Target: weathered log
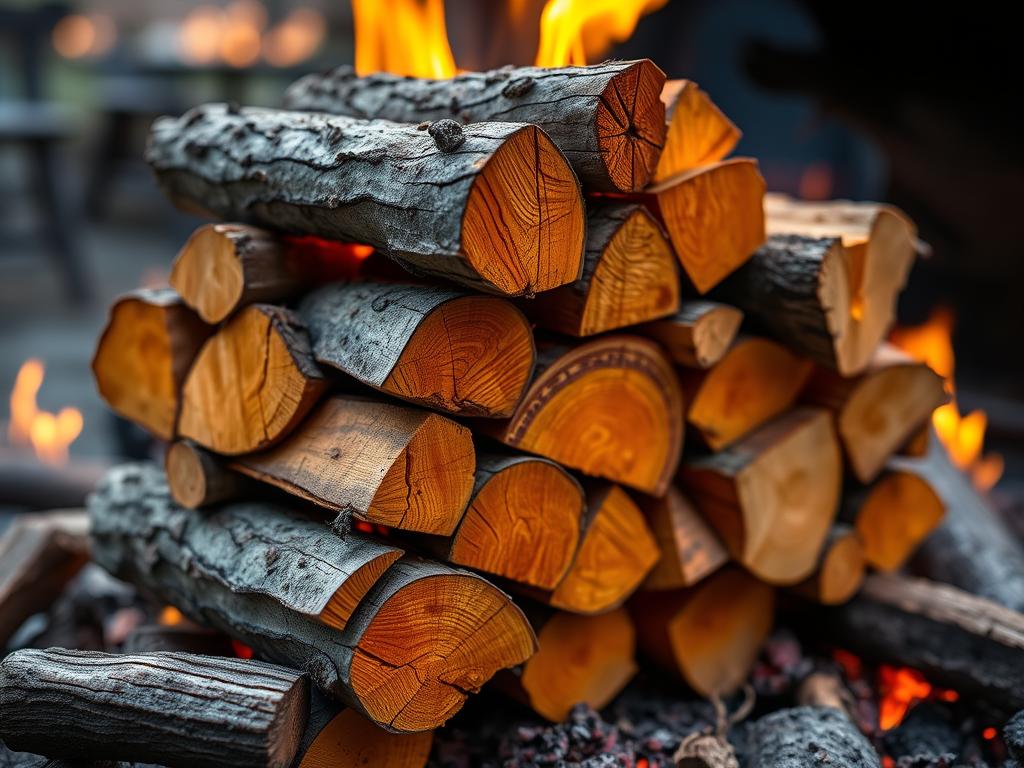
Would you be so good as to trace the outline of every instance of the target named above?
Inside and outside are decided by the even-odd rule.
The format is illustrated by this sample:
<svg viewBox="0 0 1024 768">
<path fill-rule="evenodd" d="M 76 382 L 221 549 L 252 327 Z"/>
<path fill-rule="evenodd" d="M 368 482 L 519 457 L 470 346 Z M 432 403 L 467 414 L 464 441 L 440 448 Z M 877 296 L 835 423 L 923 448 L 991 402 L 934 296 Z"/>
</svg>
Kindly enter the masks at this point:
<svg viewBox="0 0 1024 768">
<path fill-rule="evenodd" d="M 746 765 L 750 768 L 818 768 L 824 764 L 855 768 L 880 768 L 881 762 L 878 754 L 867 739 L 844 714 L 831 707 L 804 706 L 775 711 L 763 717 L 749 727 L 744 751 L 748 758 Z"/>
<path fill-rule="evenodd" d="M 694 434 L 712 451 L 720 451 L 790 408 L 796 400 L 812 371 L 812 363 L 792 353 L 784 346 L 765 338 L 741 336 L 711 369 L 683 369 L 679 374 L 686 404 L 686 418 L 690 436 Z"/>
<path fill-rule="evenodd" d="M 812 574 L 794 587 L 794 591 L 808 599 L 827 605 L 836 605 L 848 601 L 857 591 L 865 578 L 865 559 L 864 550 L 857 532 L 848 525 L 836 524 L 830 531 L 823 546 L 816 566 Z"/>
<path fill-rule="evenodd" d="M 171 200 L 181 207 L 230 220 L 240 220 L 287 232 L 370 244 L 411 270 L 428 273 L 488 291 L 516 295 L 539 292 L 576 280 L 580 270 L 584 240 L 584 211 L 579 185 L 566 160 L 540 128 L 520 123 L 479 123 L 463 127 L 450 122 L 451 132 L 419 130 L 415 125 L 252 108 L 238 110 L 224 105 L 206 105 L 194 109 L 179 118 L 161 118 L 154 123 L 146 156 Z"/>
<path fill-rule="evenodd" d="M 180 609 L 187 617 L 220 630 L 249 646 L 265 658 L 303 670 L 322 691 L 355 708 L 382 727 L 397 732 L 425 731 L 444 723 L 496 670 L 522 663 L 535 649 L 535 638 L 524 617 L 505 595 L 477 575 L 412 558 L 394 563 L 363 598 L 342 630 L 290 608 L 276 596 L 235 590 L 219 579 L 196 579 L 187 559 L 178 557 L 173 528 L 158 527 L 152 537 L 138 535 L 140 518 L 157 519 L 165 515 L 193 514 L 171 505 L 149 503 L 152 493 L 166 500 L 166 488 L 160 488 L 160 473 L 152 467 L 127 467 L 111 475 L 90 501 L 94 559 L 108 571 Z M 295 563 L 288 586 L 316 576 L 315 569 L 298 567 L 303 557 L 277 549 L 277 563 L 289 556 Z M 328 541 L 331 537 L 321 534 L 317 545 L 325 547 L 349 546 Z M 252 539 L 243 550 L 268 552 L 266 547 Z M 267 575 L 266 557 L 251 578 Z"/>
<path fill-rule="evenodd" d="M 882 470 L 888 457 L 897 451 L 928 419 L 932 411 L 948 400 L 942 379 L 925 364 L 916 362 L 891 345 L 883 344 L 876 351 L 867 368 L 853 377 L 843 377 L 831 369 L 817 368 L 810 379 L 802 397 L 807 402 L 829 408 L 835 415 L 838 434 L 849 468 L 861 483 L 871 482 Z"/>
<path fill-rule="evenodd" d="M 158 437 L 167 440 L 175 438 L 183 384 L 195 357 L 214 328 L 204 323 L 171 289 L 134 291 L 121 297 L 112 305 L 107 323 L 98 342 L 92 362 L 92 370 L 100 395 L 114 411 L 148 430 Z"/>
<path fill-rule="evenodd" d="M 586 247 L 581 277 L 573 283 L 539 295 L 520 304 L 532 319 L 544 328 L 577 337 L 588 336 L 633 325 L 671 314 L 678 309 L 680 288 L 675 257 L 671 245 L 661 227 L 650 213 L 640 205 L 599 204 L 589 206 Z"/>
<path fill-rule="evenodd" d="M 404 530 L 450 536 L 465 510 L 473 485 L 475 458 L 470 430 L 442 416 L 413 408 L 357 397 L 329 397 L 281 444 L 263 452 L 236 457 L 230 463 L 231 468 L 338 513 L 337 525 L 343 530 L 348 524 L 349 515 L 371 522 Z"/>
<path fill-rule="evenodd" d="M 692 368 L 705 369 L 715 365 L 730 347 L 735 339 L 744 315 L 740 310 L 721 303 L 702 300 L 688 300 L 681 303 L 678 312 L 672 316 L 640 325 L 632 331 L 658 341 L 676 364 Z"/>
<path fill-rule="evenodd" d="M 532 333 L 525 316 L 509 302 L 439 286 L 362 282 L 325 286 L 305 298 L 297 309 L 309 332 L 314 357 L 320 364 L 340 371 L 373 388 L 420 405 L 467 416 L 508 417 L 530 380 L 535 354 Z"/>
<path fill-rule="evenodd" d="M 538 366 L 533 381 L 509 421 L 479 420 L 473 427 L 511 447 L 538 454 L 575 469 L 657 495 L 665 493 L 678 464 L 683 437 L 682 396 L 674 369 L 659 347 L 649 340 L 627 335 L 611 335 L 593 339 L 571 348 L 550 340 L 538 340 Z"/>
<path fill-rule="evenodd" d="M 815 611 L 808 618 L 808 636 L 826 640 L 873 661 L 918 669 L 932 684 L 951 688 L 968 700 L 978 702 L 1006 716 L 1024 707 L 1024 616 L 986 599 L 972 595 L 952 586 L 895 574 L 867 576 L 859 595 L 844 605 Z"/>
<path fill-rule="evenodd" d="M 1003 737 L 1012 758 L 1019 762 L 1024 762 L 1024 711 L 1016 713 L 1007 723 L 1003 731 Z"/>
<path fill-rule="evenodd" d="M 88 518 L 82 509 L 22 515 L 15 518 L 0 538 L 0 647 L 4 647 L 11 636 L 25 620 L 35 613 L 46 610 L 61 593 L 66 585 L 88 561 Z"/>
<path fill-rule="evenodd" d="M 770 631 L 774 617 L 774 589 L 738 568 L 725 568 L 689 589 L 666 591 L 643 591 L 634 596 L 629 605 L 641 649 L 661 667 L 681 677 L 696 691 L 706 697 L 714 694 L 725 695 L 738 689 L 745 682 Z"/>
<path fill-rule="evenodd" d="M 195 509 L 238 498 L 243 495 L 255 485 L 245 476 L 230 469 L 224 459 L 187 440 L 179 440 L 170 445 L 165 455 L 165 470 L 171 495 L 177 503 L 189 508 Z"/>
<path fill-rule="evenodd" d="M 842 480 L 841 456 L 829 413 L 825 410 L 804 407 L 790 411 L 719 454 L 697 457 L 683 464 L 680 476 L 684 486 L 705 518 L 716 529 L 733 557 L 761 579 L 777 585 L 792 585 L 807 577 L 814 569 L 819 553 L 836 515 Z"/>
<path fill-rule="evenodd" d="M 693 81 L 681 79 L 666 81 L 661 93 L 661 100 L 665 104 L 667 125 L 664 148 L 651 181 L 658 184 L 680 173 L 720 161 L 730 153 L 741 137 L 741 132 L 711 100 L 709 96 Z"/>
<path fill-rule="evenodd" d="M 184 384 L 178 429 L 180 434 L 213 451 L 230 455 L 250 452 L 278 443 L 299 424 L 327 388 L 327 381 L 313 359 L 304 326 L 291 311 L 268 304 L 255 304 L 247 307 L 218 330 L 199 352 Z"/>
<path fill-rule="evenodd" d="M 965 740 L 961 721 L 953 722 L 949 707 L 941 702 L 923 701 L 913 705 L 899 725 L 883 735 L 882 742 L 885 751 L 892 759 L 908 758 L 919 765 L 923 762 L 922 758 L 930 758 L 936 762 L 945 757 L 950 765 L 955 765 L 964 747 Z"/>
<path fill-rule="evenodd" d="M 643 583 L 643 588 L 652 590 L 675 589 L 693 586 L 729 561 L 729 555 L 718 537 L 699 514 L 691 502 L 676 487 L 671 487 L 663 498 L 643 497 L 639 502 L 662 555 Z"/>
<path fill-rule="evenodd" d="M 765 183 L 754 160 L 743 158 L 735 158 L 679 174 L 649 188 L 635 197 L 649 207 L 665 227 L 685 275 L 700 295 L 706 293 L 749 259 L 751 255 L 765 240 L 763 202 Z"/>
<path fill-rule="evenodd" d="M 191 622 L 185 622 L 185 627 L 180 624 L 170 626 L 156 625 L 144 625 L 133 630 L 126 638 L 121 647 L 121 652 L 127 654 L 136 654 L 160 652 L 170 652 L 194 654 L 209 656 L 235 656 L 234 650 L 230 640 L 226 635 L 205 628 L 193 626 Z"/>
<path fill-rule="evenodd" d="M 288 88 L 285 97 L 286 107 L 365 118 L 377 118 L 409 123 L 450 118 L 466 123 L 495 120 L 537 124 L 566 155 L 584 186 L 595 191 L 635 191 L 643 188 L 654 170 L 665 138 L 665 107 L 660 97 L 666 75 L 648 59 L 575 67 L 545 68 L 533 67 L 504 68 L 488 72 L 466 73 L 444 80 L 415 79 L 382 73 L 359 78 L 347 65 L 324 74 L 307 75 Z"/>
<path fill-rule="evenodd" d="M 52 648 L 47 650 L 24 649 L 10 654 L 0 664 L 0 736 L 12 748 L 54 757 L 81 760 L 138 760 L 170 766 L 261 766 L 287 768 L 291 764 L 308 717 L 308 682 L 300 672 L 258 661 L 171 653 L 120 655 Z"/>
</svg>

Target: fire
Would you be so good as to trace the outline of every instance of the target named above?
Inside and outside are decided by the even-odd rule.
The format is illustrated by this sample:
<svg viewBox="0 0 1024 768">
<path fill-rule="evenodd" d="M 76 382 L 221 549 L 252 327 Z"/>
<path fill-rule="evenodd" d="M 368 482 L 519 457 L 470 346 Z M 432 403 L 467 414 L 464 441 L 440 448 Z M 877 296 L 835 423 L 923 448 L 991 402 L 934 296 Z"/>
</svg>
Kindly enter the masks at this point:
<svg viewBox="0 0 1024 768">
<path fill-rule="evenodd" d="M 355 68 L 360 75 L 383 71 L 401 75 L 437 78 L 448 78 L 456 75 L 456 65 L 448 40 L 445 22 L 443 0 L 352 0 L 355 31 Z"/>
<path fill-rule="evenodd" d="M 582 65 L 606 52 L 613 43 L 624 41 L 632 35 L 640 17 L 664 6 L 668 0 L 549 0 L 542 11 L 540 25 L 540 41 L 535 61 L 536 66 L 555 67 L 569 65 Z"/>
<path fill-rule="evenodd" d="M 223 8 L 211 4 L 197 6 L 186 15 L 180 26 L 178 38 L 179 52 L 184 60 L 195 65 L 209 65 L 219 62 L 240 68 L 254 65 L 262 58 L 273 66 L 292 66 L 312 56 L 321 45 L 326 35 L 326 24 L 320 11 L 309 8 L 297 8 L 290 12 L 279 24 L 267 30 L 268 15 L 264 6 L 255 0 L 235 0 Z"/>
<path fill-rule="evenodd" d="M 174 626 L 182 623 L 184 620 L 183 614 L 175 607 L 171 605 L 165 605 L 157 619 L 157 623 L 161 626 Z"/>
<path fill-rule="evenodd" d="M 912 705 L 928 697 L 932 691 L 932 687 L 917 670 L 906 668 L 896 668 L 883 665 L 878 669 L 881 698 L 879 706 L 879 725 L 882 730 L 889 730 L 899 725 L 903 720 Z"/>
<path fill-rule="evenodd" d="M 932 421 L 937 436 L 948 452 L 955 465 L 968 472 L 977 488 L 984 491 L 994 486 L 1003 472 L 1003 457 L 993 453 L 983 455 L 984 439 L 987 426 L 987 417 L 984 411 L 975 410 L 963 416 L 957 403 L 954 378 L 955 358 L 952 343 L 954 316 L 948 308 L 938 307 L 923 325 L 894 330 L 890 340 L 912 357 L 925 363 L 945 379 L 946 388 L 951 397 L 950 402 L 934 411 Z"/>
<path fill-rule="evenodd" d="M 10 420 L 8 435 L 11 444 L 30 446 L 41 461 L 55 466 L 67 463 L 69 447 L 82 431 L 83 419 L 81 412 L 74 407 L 65 407 L 55 414 L 38 409 L 37 396 L 43 382 L 45 371 L 42 361 L 30 358 L 19 369 L 10 398 Z"/>
</svg>

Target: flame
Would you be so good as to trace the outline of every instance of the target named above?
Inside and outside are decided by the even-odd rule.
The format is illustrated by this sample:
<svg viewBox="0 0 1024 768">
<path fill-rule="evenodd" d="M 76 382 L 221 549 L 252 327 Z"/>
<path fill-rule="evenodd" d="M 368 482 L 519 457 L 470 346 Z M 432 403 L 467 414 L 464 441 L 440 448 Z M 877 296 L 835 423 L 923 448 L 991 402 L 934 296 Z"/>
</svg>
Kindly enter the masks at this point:
<svg viewBox="0 0 1024 768">
<path fill-rule="evenodd" d="M 109 52 L 116 42 L 117 32 L 115 23 L 111 17 L 101 14 L 70 14 L 65 16 L 55 25 L 51 34 L 51 42 L 58 54 L 69 59 L 75 59 L 87 57 L 97 57 Z"/>
<path fill-rule="evenodd" d="M 894 330 L 890 340 L 912 357 L 925 363 L 944 379 L 946 388 L 951 397 L 950 402 L 936 409 L 931 417 L 935 432 L 955 465 L 969 473 L 976 488 L 984 492 L 996 484 L 1003 473 L 1003 458 L 997 454 L 983 454 L 987 417 L 984 411 L 976 410 L 964 415 L 957 404 L 954 376 L 955 358 L 952 342 L 954 319 L 952 312 L 946 306 L 934 309 L 928 320 L 922 325 Z"/>
<path fill-rule="evenodd" d="M 535 61 L 536 66 L 551 67 L 586 64 L 588 60 L 601 55 L 614 43 L 624 41 L 632 35 L 640 17 L 663 7 L 668 0 L 549 0 L 541 14 L 540 41 Z"/>
<path fill-rule="evenodd" d="M 182 623 L 184 620 L 183 614 L 175 607 L 171 605 L 165 605 L 157 619 L 157 623 L 161 626 L 174 626 Z"/>
<path fill-rule="evenodd" d="M 879 668 L 879 689 L 882 697 L 879 706 L 879 725 L 882 730 L 890 730 L 901 723 L 912 705 L 928 697 L 932 691 L 932 687 L 918 671 L 908 668 L 895 668 L 884 665 Z"/>
<path fill-rule="evenodd" d="M 10 397 L 10 420 L 8 435 L 11 444 L 31 446 L 40 461 L 53 465 L 63 465 L 68 461 L 68 448 L 83 430 L 83 418 L 81 412 L 74 407 L 65 407 L 55 414 L 39 409 L 36 400 L 44 379 L 45 369 L 43 362 L 34 358 L 26 361 L 19 370 Z"/>
<path fill-rule="evenodd" d="M 352 0 L 355 35 L 355 68 L 360 75 L 383 71 L 399 75 L 439 78 L 449 78 L 456 74 L 455 61 L 447 38 L 443 0 Z"/>
</svg>

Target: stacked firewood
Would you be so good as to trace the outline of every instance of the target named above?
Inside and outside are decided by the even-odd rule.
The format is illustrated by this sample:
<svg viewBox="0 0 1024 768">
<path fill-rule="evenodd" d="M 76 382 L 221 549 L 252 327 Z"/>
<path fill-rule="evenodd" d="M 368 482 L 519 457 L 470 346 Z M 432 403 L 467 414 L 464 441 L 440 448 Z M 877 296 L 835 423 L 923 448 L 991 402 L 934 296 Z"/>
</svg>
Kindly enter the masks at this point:
<svg viewBox="0 0 1024 768">
<path fill-rule="evenodd" d="M 169 443 L 165 470 L 131 465 L 110 474 L 91 500 L 92 556 L 105 568 L 284 667 L 252 662 L 244 670 L 194 657 L 147 662 L 141 655 L 110 660 L 63 654 L 8 663 L 0 693 L 44 709 L 59 690 L 87 691 L 97 668 L 123 675 L 126 687 L 172 686 L 199 700 L 226 682 L 259 690 L 262 722 L 248 724 L 245 764 L 289 765 L 299 751 L 308 704 L 302 675 L 334 702 L 331 718 L 366 718 L 393 734 L 425 733 L 447 721 L 488 679 L 554 721 L 579 701 L 605 705 L 636 672 L 636 646 L 703 696 L 724 695 L 741 686 L 773 621 L 776 591 L 785 588 L 826 606 L 844 603 L 860 589 L 866 566 L 896 572 L 944 518 L 949 468 L 924 472 L 928 417 L 947 397 L 939 376 L 883 343 L 915 255 L 916 228 L 899 210 L 874 203 L 806 203 L 768 194 L 754 160 L 728 157 L 741 134 L 693 82 L 669 80 L 648 60 L 559 69 L 506 69 L 436 81 L 336 72 L 305 77 L 288 90 L 286 111 L 210 104 L 154 123 L 147 156 L 164 191 L 179 207 L 221 220 L 196 229 L 173 263 L 170 289 L 135 292 L 116 301 L 93 361 L 99 391 L 114 410 Z M 160 700 L 133 721 L 139 759 L 168 761 L 160 749 Z M 178 760 L 207 760 L 237 714 L 226 710 Z M 385 742 L 395 765 L 425 760 L 424 744 L 404 737 Z M 347 724 L 305 764 L 318 765 L 359 738 Z M 74 741 L 69 757 L 133 758 L 124 751 Z M 46 728 L 17 742 L 39 747 Z M 53 672 L 49 678 L 27 674 L 33 663 Z M 83 712 L 101 707 L 81 692 Z"/>
</svg>

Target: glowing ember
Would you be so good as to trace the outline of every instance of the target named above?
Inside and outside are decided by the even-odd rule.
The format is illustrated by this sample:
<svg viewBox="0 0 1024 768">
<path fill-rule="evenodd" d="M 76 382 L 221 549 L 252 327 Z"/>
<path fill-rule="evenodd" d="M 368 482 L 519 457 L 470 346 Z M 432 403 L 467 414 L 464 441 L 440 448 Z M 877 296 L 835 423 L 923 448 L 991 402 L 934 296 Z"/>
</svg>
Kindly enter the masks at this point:
<svg viewBox="0 0 1024 768">
<path fill-rule="evenodd" d="M 982 737 L 986 740 L 994 740 L 997 735 L 997 729 L 993 727 L 986 727 L 982 733 Z"/>
<path fill-rule="evenodd" d="M 606 52 L 612 44 L 626 40 L 632 35 L 640 17 L 664 6 L 668 0 L 548 0 L 541 16 L 540 41 L 535 61 L 536 66 L 583 65 Z"/>
<path fill-rule="evenodd" d="M 447 78 L 456 75 L 455 61 L 448 42 L 444 13 L 443 0 L 352 0 L 355 31 L 355 68 L 360 75 L 383 71 L 396 74 L 422 77 Z"/>
<path fill-rule="evenodd" d="M 252 648 L 236 640 L 232 639 L 231 644 L 236 656 L 243 659 L 249 659 L 253 658 L 254 652 Z"/>
<path fill-rule="evenodd" d="M 915 670 L 907 668 L 895 668 L 883 665 L 879 669 L 879 689 L 882 697 L 879 706 L 879 725 L 882 730 L 889 730 L 899 725 L 903 720 L 912 705 L 928 697 L 933 687 Z"/>
<path fill-rule="evenodd" d="M 845 650 L 837 649 L 833 652 L 833 658 L 841 667 L 845 676 L 849 680 L 857 680 L 863 678 L 863 665 L 859 657 Z"/>
<path fill-rule="evenodd" d="M 157 623 L 162 626 L 176 626 L 184 621 L 183 615 L 175 606 L 167 605 L 162 609 L 160 614 L 157 619 Z"/>
<path fill-rule="evenodd" d="M 944 379 L 952 401 L 933 412 L 932 422 L 938 438 L 947 450 L 954 464 L 969 473 L 975 486 L 982 491 L 992 488 L 1003 474 L 1003 458 L 996 454 L 983 455 L 984 438 L 987 425 L 987 415 L 979 409 L 963 416 L 957 404 L 954 379 L 955 359 L 952 345 L 953 315 L 949 308 L 939 307 L 923 325 L 898 329 L 891 334 L 891 341 L 912 357 L 926 363 Z"/>
<path fill-rule="evenodd" d="M 65 407 L 55 414 L 38 409 L 37 396 L 43 382 L 45 371 L 42 361 L 30 358 L 19 369 L 10 398 L 10 411 L 11 415 L 8 432 L 9 441 L 15 445 L 31 446 L 39 460 L 52 465 L 62 465 L 67 463 L 69 447 L 82 431 L 83 419 L 81 412 L 74 407 Z"/>
</svg>

